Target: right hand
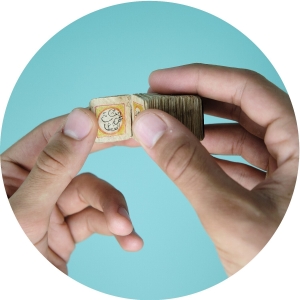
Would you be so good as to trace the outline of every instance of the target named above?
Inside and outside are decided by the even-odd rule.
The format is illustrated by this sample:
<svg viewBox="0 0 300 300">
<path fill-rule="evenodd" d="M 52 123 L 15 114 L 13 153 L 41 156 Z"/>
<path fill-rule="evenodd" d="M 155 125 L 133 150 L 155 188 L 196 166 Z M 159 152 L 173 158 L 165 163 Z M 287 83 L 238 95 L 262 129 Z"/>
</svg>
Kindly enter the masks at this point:
<svg viewBox="0 0 300 300">
<path fill-rule="evenodd" d="M 150 75 L 150 91 L 165 94 L 198 94 L 203 97 L 205 113 L 237 121 L 240 124 L 221 124 L 207 125 L 205 129 L 205 137 L 202 143 L 181 123 L 166 113 L 156 110 L 147 110 L 139 114 L 134 123 L 133 128 L 135 136 L 150 156 L 175 183 L 191 203 L 204 227 L 214 243 L 228 276 L 235 273 L 245 265 L 265 246 L 276 230 L 284 216 L 290 201 L 296 181 L 299 157 L 297 124 L 291 102 L 287 94 L 258 74 L 250 71 L 209 65 L 196 64 L 156 71 Z M 257 168 L 212 157 L 209 153 L 225 155 L 240 155 Z"/>
</svg>

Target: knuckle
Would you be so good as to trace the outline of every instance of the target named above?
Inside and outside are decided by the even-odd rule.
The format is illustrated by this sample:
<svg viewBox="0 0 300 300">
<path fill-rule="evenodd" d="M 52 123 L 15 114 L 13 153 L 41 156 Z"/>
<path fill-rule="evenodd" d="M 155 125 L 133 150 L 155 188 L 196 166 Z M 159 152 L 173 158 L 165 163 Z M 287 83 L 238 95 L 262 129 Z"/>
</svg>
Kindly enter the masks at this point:
<svg viewBox="0 0 300 300">
<path fill-rule="evenodd" d="M 240 69 L 241 74 L 245 79 L 246 80 L 260 80 L 265 77 L 262 76 L 262 75 L 257 72 L 253 70 L 247 69 Z"/>
<path fill-rule="evenodd" d="M 86 172 L 82 173 L 76 177 L 76 180 L 80 181 L 78 180 L 88 181 L 88 182 L 95 179 L 97 179 L 99 178 L 95 175 L 89 172 Z"/>
<path fill-rule="evenodd" d="M 242 100 L 245 93 L 245 90 L 251 89 L 251 85 L 252 87 L 254 83 L 256 85 L 261 85 L 267 80 L 262 75 L 252 70 L 246 69 L 238 69 L 237 72 L 238 78 L 239 76 L 240 83 L 232 97 L 233 104 L 237 105 L 239 107 L 237 108 L 233 108 L 232 114 L 235 118 L 233 119 L 239 121 L 241 114 L 240 104 L 239 104 Z"/>
<path fill-rule="evenodd" d="M 253 70 L 245 69 L 241 71 L 245 82 L 250 88 L 254 85 L 256 85 L 262 87 L 270 87 L 270 83 L 266 78 L 266 77 L 259 73 Z"/>
<path fill-rule="evenodd" d="M 126 205 L 126 201 L 124 195 L 118 190 L 111 186 L 107 191 L 106 189 L 105 197 L 100 197 L 102 198 L 101 203 L 102 211 L 105 213 L 109 211 L 115 207 L 117 207 L 120 205 Z"/>
<path fill-rule="evenodd" d="M 242 128 L 240 126 L 238 133 L 238 137 L 232 145 L 231 154 L 234 155 L 242 155 L 243 153 L 244 146 L 246 142 L 248 136 L 248 132 Z"/>
<path fill-rule="evenodd" d="M 234 120 L 235 121 L 240 122 L 241 116 L 241 112 L 242 112 L 240 107 L 236 105 L 232 105 L 230 109 L 229 115 L 230 113 L 230 119 Z"/>
<path fill-rule="evenodd" d="M 113 201 L 121 202 L 126 200 L 125 199 L 125 198 L 123 194 L 118 190 L 114 188 L 113 188 L 110 193 L 110 200 L 108 200 L 108 202 Z"/>
<path fill-rule="evenodd" d="M 96 195 L 99 191 L 99 181 L 102 181 L 98 177 L 91 173 L 87 172 L 84 173 L 82 173 L 73 178 L 71 184 L 77 189 L 80 199 L 85 203 L 86 201 L 83 196 L 80 192 L 82 186 L 87 186 L 91 187 L 91 191 L 92 189 Z"/>
<path fill-rule="evenodd" d="M 95 215 L 95 210 L 91 207 L 89 207 L 85 209 L 85 217 L 86 229 L 89 233 L 90 234 L 94 233 L 95 232 L 95 228 L 94 228 L 92 220 L 93 220 L 93 216 Z"/>
<path fill-rule="evenodd" d="M 236 181 L 242 185 L 244 185 L 249 180 L 247 180 L 249 176 L 247 167 L 246 166 L 241 164 L 240 166 L 239 164 L 239 170 L 237 170 L 237 179 Z"/>
<path fill-rule="evenodd" d="M 196 145 L 187 140 L 182 140 L 174 149 L 166 160 L 164 167 L 166 173 L 175 183 L 183 179 L 187 180 L 187 174 L 191 172 L 189 172 L 193 163 L 196 152 Z"/>
<path fill-rule="evenodd" d="M 50 144 L 45 148 L 42 151 L 38 157 L 36 163 L 37 168 L 43 172 L 50 175 L 56 175 L 65 174 L 69 168 L 71 163 L 71 159 L 69 159 L 70 155 L 70 151 L 67 145 L 64 142 L 58 141 L 50 146 Z"/>
<path fill-rule="evenodd" d="M 124 195 L 123 194 L 123 193 L 116 189 L 114 189 L 114 194 L 113 192 L 114 197 L 118 198 L 119 199 L 125 199 Z"/>
</svg>

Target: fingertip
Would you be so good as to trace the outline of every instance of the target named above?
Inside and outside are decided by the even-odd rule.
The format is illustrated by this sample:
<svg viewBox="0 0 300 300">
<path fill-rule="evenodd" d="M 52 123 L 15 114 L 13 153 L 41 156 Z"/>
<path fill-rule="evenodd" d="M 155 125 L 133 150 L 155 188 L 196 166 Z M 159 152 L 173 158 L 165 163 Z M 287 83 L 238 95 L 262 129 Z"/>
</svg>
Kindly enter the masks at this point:
<svg viewBox="0 0 300 300">
<path fill-rule="evenodd" d="M 127 248 L 124 248 L 125 251 L 131 252 L 135 252 L 140 251 L 143 247 L 144 243 L 142 239 L 140 237 L 138 238 L 132 239 L 130 243 Z"/>
<path fill-rule="evenodd" d="M 134 135 L 141 144 L 150 149 L 153 148 L 158 141 L 165 132 L 167 129 L 167 124 L 156 114 L 152 112 L 145 112 L 147 113 L 140 114 L 140 115 L 136 121 L 133 126 Z"/>
<path fill-rule="evenodd" d="M 92 136 L 96 135 L 96 131 L 98 126 L 97 121 L 95 116 L 89 109 L 81 108 L 74 108 L 67 117 L 64 125 L 62 131 L 65 135 L 79 141 L 82 140 L 89 135 L 89 136 L 93 135 Z"/>
<path fill-rule="evenodd" d="M 154 91 L 151 87 L 150 85 L 147 91 L 147 93 L 154 93 Z"/>
<path fill-rule="evenodd" d="M 128 252 L 136 252 L 142 249 L 144 244 L 143 239 L 133 230 L 130 235 L 124 236 L 116 236 L 116 238 L 118 241 L 123 250 L 127 251 Z"/>
<path fill-rule="evenodd" d="M 151 72 L 148 79 L 149 87 L 148 93 L 164 93 L 168 92 L 168 86 L 165 86 L 165 81 L 163 80 L 165 76 L 165 71 L 169 69 L 158 69 L 156 70 Z"/>
<path fill-rule="evenodd" d="M 91 119 L 88 114 L 86 114 L 83 110 L 79 109 L 74 109 L 68 116 L 65 124 L 63 130 L 64 135 L 76 140 L 81 140 L 85 138 L 89 134 L 92 129 L 93 125 L 93 123 Z"/>
<path fill-rule="evenodd" d="M 199 69 L 202 65 L 198 63 L 193 63 L 191 64 L 178 66 L 156 70 L 151 73 L 148 80 L 151 89 L 158 93 L 163 93 L 165 94 L 170 93 L 174 94 L 181 93 L 185 93 L 192 94 L 197 93 L 197 85 Z"/>
<path fill-rule="evenodd" d="M 93 126 L 94 128 L 92 129 L 98 129 L 98 123 L 95 113 L 94 113 L 88 108 L 83 108 L 81 107 L 76 109 L 80 110 L 88 116 L 93 124 Z"/>
<path fill-rule="evenodd" d="M 97 132 L 98 126 L 98 122 L 95 114 L 88 108 L 77 108 L 86 114 L 90 119 L 93 124 L 93 126 L 92 131 L 93 129 L 96 133 Z"/>
<path fill-rule="evenodd" d="M 150 90 L 151 89 L 152 83 L 156 76 L 156 74 L 161 70 L 155 70 L 151 72 L 148 79 L 148 82 L 150 86 Z"/>
</svg>

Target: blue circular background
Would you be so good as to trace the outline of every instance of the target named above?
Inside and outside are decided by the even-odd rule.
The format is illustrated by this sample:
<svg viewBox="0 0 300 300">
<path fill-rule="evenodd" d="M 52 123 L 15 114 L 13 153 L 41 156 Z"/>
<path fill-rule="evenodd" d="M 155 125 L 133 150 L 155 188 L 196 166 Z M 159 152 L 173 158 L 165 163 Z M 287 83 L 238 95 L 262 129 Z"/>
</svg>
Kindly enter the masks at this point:
<svg viewBox="0 0 300 300">
<path fill-rule="evenodd" d="M 76 107 L 87 107 L 90 99 L 102 96 L 146 92 L 148 88 L 148 77 L 152 70 L 197 62 L 251 69 L 259 72 L 282 89 L 283 84 L 274 68 L 261 51 L 243 34 L 225 22 L 205 12 L 186 6 L 162 2 L 135 2 L 110 7 L 90 14 L 69 25 L 48 41 L 31 60 L 21 75 L 13 91 L 7 107 L 2 130 L 1 153 L 36 126 L 46 120 L 69 112 Z M 173 298 L 197 292 L 210 287 L 227 278 L 213 245 L 189 203 L 171 181 L 161 171 L 140 148 L 130 149 L 123 147 L 116 147 L 90 155 L 81 172 L 91 172 L 111 183 L 124 194 L 128 203 L 132 220 L 136 230 L 142 237 L 145 243 L 144 248 L 139 253 L 129 253 L 122 250 L 113 238 L 95 235 L 77 245 L 68 264 L 69 276 L 87 286 L 105 293 L 128 298 L 147 299 Z M 223 122 L 226 120 L 205 116 L 205 123 Z M 229 157 L 234 161 L 244 161 L 238 157 Z"/>
</svg>

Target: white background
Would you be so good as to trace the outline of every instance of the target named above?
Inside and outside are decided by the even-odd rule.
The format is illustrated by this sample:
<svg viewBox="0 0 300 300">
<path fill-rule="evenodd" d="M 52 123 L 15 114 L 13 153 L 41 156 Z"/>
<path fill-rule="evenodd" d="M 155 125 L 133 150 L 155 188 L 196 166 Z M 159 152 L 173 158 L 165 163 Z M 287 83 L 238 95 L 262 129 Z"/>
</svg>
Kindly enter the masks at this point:
<svg viewBox="0 0 300 300">
<path fill-rule="evenodd" d="M 0 118 L 1 124 L 8 99 L 19 76 L 29 61 L 44 43 L 64 27 L 79 18 L 93 11 L 115 4 L 129 2 L 127 1 L 79 1 L 55 0 L 49 1 L 11 0 L 0 3 L 0 26 L 1 30 L 0 51 Z M 299 33 L 300 23 L 296 5 L 298 1 L 274 1 L 254 0 L 250 1 L 216 0 L 196 1 L 172 1 L 196 7 L 212 14 L 226 21 L 241 31 L 259 47 L 269 59 L 281 77 L 289 93 L 298 117 L 299 117 L 299 66 Z M 17 223 L 7 201 L 2 183 L 0 189 L 0 286 L 0 299 L 48 299 L 52 298 L 95 299 L 110 299 L 113 297 L 105 296 L 76 282 L 59 272 L 34 250 Z M 300 225 L 299 210 L 299 183 L 286 216 L 275 235 L 264 249 L 253 261 L 234 276 L 216 286 L 201 293 L 201 299 L 216 299 L 220 298 L 231 299 L 300 299 L 299 282 L 300 260 L 299 231 Z M 200 295 L 188 296 L 188 299 L 198 299 Z"/>
</svg>

